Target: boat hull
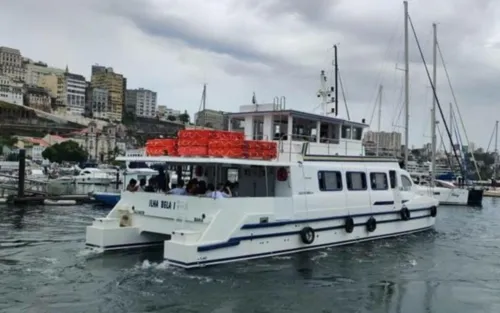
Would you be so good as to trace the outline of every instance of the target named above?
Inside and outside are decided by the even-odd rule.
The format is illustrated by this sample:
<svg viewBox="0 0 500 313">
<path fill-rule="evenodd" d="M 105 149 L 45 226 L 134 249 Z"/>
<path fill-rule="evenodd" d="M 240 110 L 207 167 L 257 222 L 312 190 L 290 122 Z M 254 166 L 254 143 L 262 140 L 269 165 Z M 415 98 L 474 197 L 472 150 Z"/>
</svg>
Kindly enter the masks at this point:
<svg viewBox="0 0 500 313">
<path fill-rule="evenodd" d="M 396 208 L 393 201 L 375 203 L 374 207 L 355 210 L 341 209 L 334 209 L 297 216 L 287 220 L 280 220 L 273 217 L 273 213 L 265 214 L 270 219 L 264 222 L 235 209 L 236 198 L 219 202 L 208 199 L 177 196 L 191 201 L 205 201 L 206 217 L 202 220 L 190 216 L 178 207 L 172 209 L 178 215 L 165 215 L 170 213 L 168 208 L 152 211 L 136 202 L 126 200 L 132 199 L 133 195 L 125 192 L 119 202 L 106 218 L 97 218 L 92 225 L 87 227 L 86 246 L 108 250 L 127 249 L 163 245 L 164 249 L 164 259 L 171 264 L 185 269 L 294 253 L 398 236 L 428 230 L 434 226 L 437 210 L 437 201 L 425 197 L 403 202 L 411 214 L 405 219 L 402 215 L 401 209 Z M 313 232 L 312 241 L 308 243 L 304 242 L 302 231 L 309 227 Z M 367 225 L 372 217 L 376 222 L 376 228 L 370 231 Z M 350 233 L 346 228 L 348 218 L 352 218 L 353 228 Z M 241 221 L 229 229 L 225 226 L 230 220 Z M 158 199 L 164 199 L 165 195 L 157 194 Z M 214 206 L 213 215 L 210 210 L 211 202 Z M 217 208 L 224 204 L 228 204 L 227 208 Z M 147 200 L 151 203 L 157 200 Z"/>
<path fill-rule="evenodd" d="M 296 225 L 297 231 L 270 232 L 260 235 L 251 235 L 230 240 L 210 246 L 203 246 L 200 252 L 200 246 L 187 246 L 183 244 L 176 243 L 174 239 L 164 243 L 164 259 L 170 264 L 187 269 L 202 267 L 226 263 L 256 259 L 322 249 L 329 247 L 346 245 L 368 241 L 393 237 L 429 230 L 434 226 L 435 218 L 426 213 L 414 217 L 408 221 L 397 221 L 390 219 L 386 219 L 378 225 L 376 230 L 372 232 L 367 232 L 365 222 L 369 217 L 356 219 L 355 227 L 352 233 L 346 233 L 342 226 L 316 227 L 314 243 L 310 244 L 302 243 L 299 231 L 308 224 Z"/>
<path fill-rule="evenodd" d="M 438 187 L 418 186 L 418 194 L 425 196 L 430 196 L 438 200 L 440 205 L 453 205 L 476 206 L 481 206 L 484 191 L 480 189 L 474 189 L 450 188 Z"/>
<path fill-rule="evenodd" d="M 93 198 L 100 203 L 104 205 L 112 207 L 116 205 L 120 200 L 121 195 L 119 194 L 121 193 L 98 192 L 94 192 L 93 194 Z"/>
</svg>

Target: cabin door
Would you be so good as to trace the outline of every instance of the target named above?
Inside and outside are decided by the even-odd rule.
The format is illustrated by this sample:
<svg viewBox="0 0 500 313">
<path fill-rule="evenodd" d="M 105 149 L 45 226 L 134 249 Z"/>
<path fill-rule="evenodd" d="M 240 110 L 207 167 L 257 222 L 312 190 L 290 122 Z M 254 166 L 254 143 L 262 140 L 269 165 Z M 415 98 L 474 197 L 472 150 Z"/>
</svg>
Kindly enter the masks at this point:
<svg viewBox="0 0 500 313">
<path fill-rule="evenodd" d="M 398 184 L 397 174 L 395 170 L 390 170 L 389 173 L 390 182 L 389 180 L 391 190 L 392 190 L 394 202 L 394 209 L 399 211 L 402 207 L 403 203 L 404 200 L 408 200 L 409 199 L 403 199 L 402 189 Z"/>
<path fill-rule="evenodd" d="M 293 188 L 293 214 L 301 216 L 306 216 L 303 214 L 308 212 L 308 194 L 309 194 L 307 186 L 310 181 L 311 177 L 308 176 L 302 164 L 299 164 L 299 168 L 296 169 L 296 175 L 294 176 L 292 190 Z"/>
<path fill-rule="evenodd" d="M 273 190 L 274 196 L 274 211 L 276 220 L 290 220 L 294 219 L 295 214 L 296 210 L 296 201 L 299 196 L 292 194 L 292 190 L 295 190 L 296 187 L 292 185 L 297 181 L 294 179 L 292 180 L 293 175 L 290 175 L 292 169 L 283 167 L 276 169 L 276 174 L 271 178 L 275 183 Z M 286 180 L 284 177 L 284 172 L 286 172 Z"/>
</svg>

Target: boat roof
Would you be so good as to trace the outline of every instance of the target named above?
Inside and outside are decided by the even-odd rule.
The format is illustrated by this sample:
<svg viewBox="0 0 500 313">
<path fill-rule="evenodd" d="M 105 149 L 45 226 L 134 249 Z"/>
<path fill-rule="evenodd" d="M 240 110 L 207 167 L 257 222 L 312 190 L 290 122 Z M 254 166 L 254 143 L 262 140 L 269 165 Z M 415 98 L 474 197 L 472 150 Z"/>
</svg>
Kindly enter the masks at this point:
<svg viewBox="0 0 500 313">
<path fill-rule="evenodd" d="M 245 159 L 227 158 L 205 157 L 179 157 L 163 156 L 147 157 L 149 156 L 123 157 L 124 156 L 116 158 L 116 160 L 123 161 L 133 161 L 159 163 L 196 163 L 215 164 L 220 163 L 240 165 L 269 166 L 290 166 L 291 162 L 281 162 L 273 160 L 265 160 Z"/>
<path fill-rule="evenodd" d="M 333 123 L 349 125 L 365 128 L 370 125 L 366 124 L 347 120 L 341 118 L 322 115 L 294 110 L 275 110 L 253 111 L 249 111 L 230 113 L 226 114 L 231 118 L 242 118 L 248 116 L 258 116 L 281 115 L 290 115 L 294 117 L 302 118 L 329 123 Z"/>
<path fill-rule="evenodd" d="M 130 168 L 126 169 L 127 173 L 156 173 L 157 175 L 158 171 L 150 168 Z"/>
</svg>

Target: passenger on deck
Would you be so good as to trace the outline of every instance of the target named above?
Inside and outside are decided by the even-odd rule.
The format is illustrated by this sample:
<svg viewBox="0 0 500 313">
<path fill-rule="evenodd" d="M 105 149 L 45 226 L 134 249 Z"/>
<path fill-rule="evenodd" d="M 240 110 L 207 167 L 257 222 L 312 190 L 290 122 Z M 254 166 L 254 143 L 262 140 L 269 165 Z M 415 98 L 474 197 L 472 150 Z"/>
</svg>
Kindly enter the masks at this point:
<svg viewBox="0 0 500 313">
<path fill-rule="evenodd" d="M 139 191 L 145 191 L 146 185 L 146 180 L 145 178 L 141 178 L 139 182 Z"/>
<path fill-rule="evenodd" d="M 196 195 L 198 187 L 198 181 L 195 177 L 188 182 L 186 187 L 186 191 L 188 195 Z"/>
<path fill-rule="evenodd" d="M 211 197 L 213 192 L 215 191 L 215 187 L 214 184 L 210 183 L 207 186 L 207 190 L 205 194 L 206 197 Z"/>
<path fill-rule="evenodd" d="M 231 190 L 232 196 L 233 196 L 237 197 L 239 193 L 239 184 L 237 181 L 232 184 L 232 188 Z"/>
<path fill-rule="evenodd" d="M 199 195 L 203 195 L 205 194 L 207 190 L 207 186 L 205 180 L 204 182 L 203 180 L 198 182 L 197 190 L 197 194 Z"/>
<path fill-rule="evenodd" d="M 148 184 L 145 188 L 144 191 L 147 192 L 156 192 L 156 185 L 155 187 L 156 182 L 154 178 L 155 177 L 151 177 L 148 182 Z"/>
<path fill-rule="evenodd" d="M 169 179 L 169 176 L 165 173 L 163 168 L 161 168 L 159 169 L 159 173 L 156 177 L 156 178 L 158 189 L 164 192 L 167 192 L 168 190 L 168 185 L 169 181 L 166 180 Z"/>
<path fill-rule="evenodd" d="M 171 189 L 168 193 L 168 194 L 179 195 L 186 195 L 186 190 L 184 187 L 184 182 L 182 179 L 178 181 L 177 186 L 173 189 Z"/>
<path fill-rule="evenodd" d="M 135 192 L 138 191 L 139 186 L 137 185 L 137 181 L 135 179 L 131 179 L 129 182 L 128 186 L 127 184 L 127 188 L 126 190 L 131 192 Z"/>
<path fill-rule="evenodd" d="M 212 192 L 212 193 L 210 196 L 211 198 L 216 199 L 228 198 L 232 196 L 230 188 L 226 186 L 223 184 L 219 184 L 219 185 L 216 191 Z"/>
</svg>

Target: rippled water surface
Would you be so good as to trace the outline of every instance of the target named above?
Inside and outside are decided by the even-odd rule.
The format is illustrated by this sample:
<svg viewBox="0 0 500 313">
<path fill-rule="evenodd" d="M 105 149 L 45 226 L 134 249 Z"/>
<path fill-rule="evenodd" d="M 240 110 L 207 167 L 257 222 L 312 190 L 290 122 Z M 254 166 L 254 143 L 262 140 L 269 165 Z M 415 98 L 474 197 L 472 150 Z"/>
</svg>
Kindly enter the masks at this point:
<svg viewBox="0 0 500 313">
<path fill-rule="evenodd" d="M 189 271 L 172 268 L 161 262 L 162 251 L 130 252 L 101 255 L 84 250 L 85 226 L 90 224 L 93 217 L 105 215 L 108 211 L 90 206 L 58 207 L 0 207 L 0 312 L 195 312 L 273 312 L 438 312 L 449 313 L 500 312 L 500 199 L 485 199 L 483 209 L 459 207 L 440 207 L 435 230 L 404 237 L 329 249 L 304 254 L 231 264 Z"/>
</svg>

